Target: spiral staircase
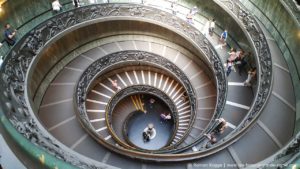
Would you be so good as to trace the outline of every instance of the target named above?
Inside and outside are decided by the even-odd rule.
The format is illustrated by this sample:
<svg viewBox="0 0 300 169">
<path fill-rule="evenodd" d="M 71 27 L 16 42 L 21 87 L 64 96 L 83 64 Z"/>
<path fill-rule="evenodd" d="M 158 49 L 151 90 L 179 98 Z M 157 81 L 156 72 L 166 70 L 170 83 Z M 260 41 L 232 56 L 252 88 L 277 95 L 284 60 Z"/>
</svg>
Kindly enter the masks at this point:
<svg viewBox="0 0 300 169">
<path fill-rule="evenodd" d="M 288 151 L 295 145 L 294 134 L 296 112 L 294 91 L 288 67 L 277 46 L 261 23 L 251 16 L 239 1 L 214 0 L 210 2 L 222 9 L 239 26 L 238 30 L 244 33 L 243 38 L 247 39 L 249 48 L 253 54 L 248 64 L 257 68 L 257 82 L 251 87 L 246 87 L 243 83 L 247 77 L 247 71 L 233 72 L 226 78 L 224 64 L 229 46 L 224 49 L 218 48 L 218 28 L 212 37 L 204 37 L 199 28 L 204 26 L 200 12 L 194 26 L 185 22 L 183 13 L 190 9 L 183 4 L 179 6 L 180 10 L 176 17 L 170 13 L 170 9 L 162 9 L 162 6 L 170 6 L 171 1 L 150 2 L 146 4 L 130 3 L 115 3 L 93 4 L 66 11 L 54 16 L 43 22 L 21 38 L 10 51 L 1 67 L 1 130 L 5 138 L 12 141 L 8 143 L 27 167 L 32 168 L 139 168 L 143 169 L 166 168 L 259 168 L 268 167 L 272 164 L 276 167 L 285 168 L 281 160 L 289 161 L 295 153 Z M 147 126 L 146 115 L 153 113 L 149 100 L 151 97 L 164 103 L 172 116 L 172 129 L 165 135 L 160 133 L 165 124 L 161 123 L 154 124 L 159 134 L 154 139 L 166 138 L 166 144 L 156 149 L 147 149 L 130 141 L 126 125 L 137 111 L 144 112 L 144 118 L 137 122 L 137 126 Z M 227 120 L 227 127 L 223 133 L 217 136 L 217 142 L 210 147 L 206 146 L 209 139 L 204 135 L 212 132 L 218 123 L 216 119 L 221 117 Z M 229 37 L 231 44 L 237 46 L 236 37 Z M 130 127 L 135 132 L 144 128 Z M 117 80 L 117 86 L 112 84 Z"/>
</svg>

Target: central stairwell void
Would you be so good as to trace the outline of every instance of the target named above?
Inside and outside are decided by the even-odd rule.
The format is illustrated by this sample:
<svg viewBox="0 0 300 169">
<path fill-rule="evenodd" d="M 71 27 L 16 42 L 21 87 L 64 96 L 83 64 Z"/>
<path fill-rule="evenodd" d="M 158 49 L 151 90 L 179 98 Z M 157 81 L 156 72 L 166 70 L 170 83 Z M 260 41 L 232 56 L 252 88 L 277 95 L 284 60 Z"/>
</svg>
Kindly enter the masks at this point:
<svg viewBox="0 0 300 169">
<path fill-rule="evenodd" d="M 136 106 L 138 105 L 138 110 L 129 114 L 123 126 L 123 135 L 130 145 L 136 146 L 142 149 L 153 150 L 157 150 L 162 148 L 168 145 L 173 138 L 172 137 L 175 131 L 174 116 L 172 118 L 170 108 L 162 100 L 157 97 L 153 95 L 145 94 L 140 94 L 138 95 L 134 95 L 128 96 L 132 99 L 126 98 L 123 99 L 123 105 L 128 105 L 133 104 Z M 153 132 L 149 133 L 149 140 L 143 137 L 144 130 L 147 132 L 148 125 L 152 124 L 153 126 Z M 128 110 L 122 106 L 122 109 L 115 110 L 117 114 L 115 116 L 121 115 L 121 114 L 126 112 Z M 162 114 L 166 115 L 170 115 L 170 119 L 163 119 Z"/>
</svg>

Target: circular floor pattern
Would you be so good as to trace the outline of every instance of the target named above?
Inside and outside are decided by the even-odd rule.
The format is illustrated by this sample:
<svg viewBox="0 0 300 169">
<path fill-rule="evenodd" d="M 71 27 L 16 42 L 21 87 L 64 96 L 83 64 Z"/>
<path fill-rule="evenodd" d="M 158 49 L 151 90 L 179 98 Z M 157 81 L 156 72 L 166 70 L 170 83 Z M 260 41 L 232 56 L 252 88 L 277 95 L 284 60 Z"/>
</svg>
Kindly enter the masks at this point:
<svg viewBox="0 0 300 169">
<path fill-rule="evenodd" d="M 144 95 L 145 108 L 146 112 L 140 111 L 133 112 L 134 114 L 128 119 L 127 134 L 128 140 L 134 145 L 140 148 L 148 150 L 157 150 L 163 147 L 168 145 L 170 143 L 170 139 L 174 133 L 174 123 L 173 118 L 169 120 L 162 120 L 160 115 L 163 113 L 168 114 L 170 111 L 167 105 L 157 97 L 150 95 Z M 149 141 L 144 142 L 142 133 L 149 123 L 151 123 L 154 125 L 154 129 L 156 130 L 156 135 Z M 151 98 L 155 100 L 155 103 L 150 103 Z"/>
</svg>

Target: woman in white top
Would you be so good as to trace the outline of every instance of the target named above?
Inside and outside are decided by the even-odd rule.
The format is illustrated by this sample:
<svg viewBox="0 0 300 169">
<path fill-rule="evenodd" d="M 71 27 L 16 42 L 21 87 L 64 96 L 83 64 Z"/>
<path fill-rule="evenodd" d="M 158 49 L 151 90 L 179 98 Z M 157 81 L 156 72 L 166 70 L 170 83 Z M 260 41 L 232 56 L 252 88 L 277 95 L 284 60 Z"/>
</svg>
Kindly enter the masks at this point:
<svg viewBox="0 0 300 169">
<path fill-rule="evenodd" d="M 3 62 L 3 56 L 0 56 L 0 68 Z M 1 44 L 0 47 L 3 45 L 0 43 Z"/>
<path fill-rule="evenodd" d="M 209 19 L 204 26 L 202 32 L 205 37 L 206 37 L 207 34 L 209 34 L 209 29 L 211 22 L 211 20 Z"/>
<path fill-rule="evenodd" d="M 144 142 L 147 142 L 154 138 L 155 138 L 156 134 L 156 131 L 153 124 L 151 122 L 143 131 L 143 138 Z"/>
<path fill-rule="evenodd" d="M 61 10 L 62 6 L 59 1 L 60 0 L 54 0 L 52 3 L 52 8 L 54 12 L 59 12 Z"/>
</svg>

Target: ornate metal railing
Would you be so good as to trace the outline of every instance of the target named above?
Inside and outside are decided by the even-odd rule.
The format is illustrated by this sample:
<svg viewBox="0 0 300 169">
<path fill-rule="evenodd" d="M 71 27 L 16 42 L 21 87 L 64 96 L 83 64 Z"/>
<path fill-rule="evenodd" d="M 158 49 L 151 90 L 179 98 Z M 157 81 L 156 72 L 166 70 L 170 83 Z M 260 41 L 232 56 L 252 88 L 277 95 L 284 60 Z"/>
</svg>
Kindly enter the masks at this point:
<svg viewBox="0 0 300 169">
<path fill-rule="evenodd" d="M 260 164 L 265 164 L 260 168 L 269 168 L 271 167 L 280 169 L 283 168 L 292 168 L 290 169 L 297 168 L 297 167 L 299 163 L 295 162 L 296 161 L 297 161 L 300 155 L 300 133 L 298 133 L 293 139 L 277 152 L 266 159 L 260 162 Z"/>
<path fill-rule="evenodd" d="M 209 127 L 207 128 L 211 128 L 209 129 L 214 128 L 212 126 L 214 125 L 212 124 L 208 125 Z M 143 1 L 139 2 L 136 3 L 143 3 Z M 221 114 L 219 112 L 218 116 Z M 107 3 L 111 3 L 109 1 Z M 70 4 L 68 3 L 70 2 L 66 3 L 66 4 Z M 183 6 L 186 8 L 188 7 Z M 58 26 L 57 29 L 59 29 Z M 48 12 L 50 11 L 45 11 Z M 217 111 L 220 112 L 222 111 Z M 217 116 L 215 116 L 216 117 L 217 119 Z M 107 2 L 103 2 L 105 3 Z M 89 4 L 88 2 L 87 4 Z M 50 22 L 49 24 L 51 24 Z M 31 33 L 33 33 L 32 31 Z M 209 131 L 208 129 L 207 131 Z M 188 146 L 187 148 L 189 148 Z M 167 1 L 168 1 L 169 0 L 167 0 Z M 86 4 L 86 3 L 85 2 L 85 4 Z M 180 4 L 179 3 L 179 5 L 180 5 Z M 226 95 L 226 94 L 225 93 L 225 95 Z M 224 98 L 225 98 L 225 97 L 224 96 Z M 218 106 L 217 105 L 217 107 L 218 107 Z M 220 110 L 220 109 L 219 108 L 219 110 Z"/>
<path fill-rule="evenodd" d="M 114 67 L 115 68 L 121 68 L 126 65 L 143 64 L 152 66 L 157 67 L 170 74 L 180 82 L 183 87 L 189 98 L 189 102 L 191 113 L 190 126 L 192 125 L 195 117 L 195 113 L 197 105 L 196 104 L 195 92 L 187 76 L 173 63 L 165 58 L 152 53 L 141 51 L 122 51 L 107 55 L 99 59 L 91 64 L 82 74 L 77 85 L 76 96 L 76 104 L 78 108 L 78 114 L 82 123 L 87 130 L 92 130 L 94 136 L 101 137 L 94 130 L 90 122 L 86 113 L 85 100 L 89 91 L 94 80 L 102 75 L 104 70 Z M 110 117 L 113 109 L 118 102 L 123 96 L 127 96 L 127 93 L 132 90 L 136 90 L 141 89 L 138 87 L 133 87 L 128 90 L 122 90 L 116 93 L 111 100 L 110 100 L 106 110 L 106 116 L 108 120 L 108 124 L 107 124 L 111 131 L 114 130 L 110 128 L 111 124 Z M 145 85 L 144 89 L 148 89 L 147 91 L 155 93 L 159 96 L 166 101 L 172 111 L 177 113 L 177 109 L 167 95 L 162 95 L 157 91 L 149 90 L 155 88 L 146 87 Z M 122 146 L 127 146 L 118 140 L 117 136 L 113 132 L 112 135 Z M 179 143 L 183 141 L 188 134 L 190 129 L 188 129 L 184 135 Z M 118 94 L 121 93 L 121 95 Z"/>
<path fill-rule="evenodd" d="M 93 168 L 95 164 L 87 164 L 84 160 L 85 158 L 72 152 L 67 148 L 61 144 L 44 129 L 35 116 L 31 106 L 31 101 L 28 97 L 27 89 L 25 85 L 30 79 L 26 79 L 26 75 L 30 67 L 31 63 L 48 42 L 61 33 L 80 24 L 89 20 L 93 20 L 105 17 L 125 16 L 137 19 L 141 19 L 154 21 L 173 30 L 190 39 L 206 58 L 211 65 L 216 77 L 218 96 L 216 111 L 213 119 L 218 118 L 224 106 L 225 102 L 227 87 L 226 79 L 222 64 L 213 47 L 203 35 L 196 29 L 180 19 L 157 9 L 140 5 L 120 4 L 105 4 L 101 5 L 87 6 L 62 13 L 49 20 L 42 23 L 24 36 L 14 47 L 5 59 L 1 69 L 1 82 L 3 85 L 2 91 L 6 91 L 12 105 L 11 111 L 6 113 L 7 117 L 18 131 L 34 144 L 40 147 L 56 157 L 81 168 Z M 185 159 L 175 155 L 170 157 L 166 156 L 162 157 L 161 161 L 174 160 L 174 158 L 182 160 L 191 159 L 190 155 L 185 156 Z M 157 157 L 150 154 L 143 154 L 145 159 L 150 159 L 157 160 Z M 133 152 L 129 152 L 125 155 L 131 154 Z M 200 156 L 195 156 L 191 158 L 196 158 Z M 102 64 L 106 63 L 104 59 Z"/>
<path fill-rule="evenodd" d="M 4 70 L 6 74 L 4 75 L 4 79 L 11 88 L 7 88 L 9 92 L 17 96 L 15 99 L 19 104 L 21 108 L 25 108 L 24 113 L 28 115 L 27 103 L 22 95 L 24 92 L 23 84 L 24 80 L 24 75 L 33 57 L 40 49 L 45 43 L 45 30 L 49 30 L 49 27 L 42 29 L 39 26 L 40 30 L 36 29 L 36 32 L 33 32 L 32 36 L 28 39 L 29 43 L 28 44 L 24 43 L 19 43 L 23 45 L 22 47 L 17 45 L 22 51 L 13 50 L 10 55 L 10 57 L 6 60 L 4 64 L 5 66 Z M 77 19 L 74 18 L 74 13 L 69 13 L 71 17 L 66 21 L 61 21 L 66 24 L 61 25 L 63 29 L 55 27 L 55 24 L 53 25 L 50 24 L 52 31 L 48 40 L 56 34 L 67 28 L 75 23 L 80 23 L 77 21 L 83 18 Z M 199 35 L 197 31 L 193 32 L 188 32 L 193 28 L 186 27 L 188 31 L 185 31 L 186 34 L 196 42 L 195 38 Z M 210 55 L 215 53 L 209 46 L 207 42 L 197 43 L 199 44 L 203 44 L 202 49 L 206 49 L 206 54 L 210 54 Z M 137 15 L 143 17 L 141 14 L 144 14 L 145 10 L 138 7 L 133 9 L 132 15 Z M 103 12 L 111 12 L 118 15 L 118 12 L 114 13 L 114 11 L 101 11 L 96 8 L 93 13 L 97 16 Z M 212 64 L 217 67 L 219 66 L 218 59 L 214 59 L 213 57 L 209 57 L 210 61 L 214 63 Z M 270 90 L 266 90 L 259 95 L 260 100 L 266 101 L 264 97 L 268 92 Z M 218 76 L 225 77 L 223 71 L 220 71 L 222 67 L 218 67 L 220 72 L 216 72 Z M 249 24 L 248 29 L 252 29 L 255 31 L 255 27 L 253 28 L 254 24 L 253 25 Z M 258 49 L 261 44 L 260 42 L 261 38 L 258 38 Z M 24 117 L 25 122 L 28 118 L 24 115 L 23 117 L 21 114 L 20 118 Z M 177 24 L 175 28 L 181 28 L 180 24 Z M 270 84 L 270 81 L 264 81 L 268 84 Z M 219 90 L 221 86 L 225 85 L 218 85 Z M 257 104 L 261 105 L 261 102 L 257 102 Z M 12 115 L 12 117 L 16 117 L 18 115 Z M 165 18 L 161 16 L 157 18 Z M 247 14 L 246 17 L 242 17 L 247 19 Z M 91 17 L 92 19 L 97 17 Z M 166 19 L 161 21 L 167 21 Z M 17 64 L 11 64 L 15 62 Z M 259 75 L 262 75 L 261 71 Z M 267 74 L 268 77 L 271 74 Z M 168 20 L 167 25 L 170 20 Z M 13 68 L 18 68 L 14 70 Z M 259 52 L 263 52 L 264 50 Z M 225 88 L 222 89 L 226 90 Z M 268 63 L 268 61 L 265 62 Z M 266 45 L 261 45 L 264 46 Z M 261 107 L 263 106 L 258 106 Z"/>
<path fill-rule="evenodd" d="M 288 144 L 279 151 L 270 157 L 263 161 L 264 164 L 277 164 L 276 168 L 285 168 L 289 166 L 300 156 L 300 133 L 298 133 Z"/>
<path fill-rule="evenodd" d="M 178 144 L 170 145 L 173 140 L 178 129 L 178 114 L 177 116 L 178 111 L 176 107 L 174 102 L 172 100 L 167 94 L 160 90 L 154 87 L 146 85 L 134 85 L 125 88 L 117 92 L 110 100 L 107 105 L 106 110 L 106 118 L 107 126 L 109 126 L 109 130 L 111 134 L 120 145 L 123 145 L 123 143 L 118 137 L 115 133 L 114 129 L 112 125 L 112 118 L 115 108 L 120 101 L 129 96 L 137 94 L 150 94 L 155 96 L 164 102 L 168 107 L 171 112 L 172 118 L 175 124 L 174 127 L 173 131 L 173 135 L 169 140 L 165 147 L 155 151 L 150 151 L 139 148 L 138 150 L 144 152 L 157 153 L 161 150 L 167 149 L 171 149 Z"/>
<path fill-rule="evenodd" d="M 251 43 L 254 51 L 255 51 L 257 70 L 257 82 L 258 80 L 257 92 L 255 98 L 247 115 L 234 131 L 222 140 L 234 141 L 241 137 L 243 133 L 251 127 L 259 116 L 268 100 L 272 87 L 272 62 L 270 50 L 266 39 L 263 32 L 258 23 L 255 19 L 238 0 L 214 0 L 216 4 L 220 5 L 224 9 L 234 18 L 241 27 L 245 33 L 247 37 Z"/>
<path fill-rule="evenodd" d="M 284 168 L 288 166 L 290 165 L 288 164 L 294 163 L 293 160 L 300 159 L 300 154 L 298 153 L 299 151 L 300 144 L 296 144 L 299 142 L 299 134 L 298 132 L 297 136 L 294 136 L 285 147 L 281 148 L 275 155 L 273 155 L 262 162 L 262 163 L 267 164 L 282 164 L 277 167 L 280 168 Z M 291 51 L 287 43 L 284 39 L 285 39 L 282 34 L 284 33 L 278 30 L 278 29 L 271 20 L 256 4 L 251 1 L 249 1 L 251 7 L 252 6 L 257 9 L 258 13 L 264 16 L 263 19 L 259 18 L 259 20 L 267 20 L 268 21 L 267 25 L 269 25 L 272 29 L 276 30 L 272 32 L 273 37 L 277 37 L 277 42 L 282 42 L 284 47 L 281 48 L 282 51 L 283 49 L 287 51 L 285 54 L 290 56 L 291 60 L 289 64 L 290 74 L 294 68 L 296 74 L 295 76 L 299 78 L 298 69 L 295 65 L 296 61 L 295 62 L 294 57 L 291 57 Z M 297 10 L 295 5 L 293 1 L 291 0 L 279 0 L 282 4 L 292 16 L 295 21 L 299 24 L 299 20 L 297 22 L 298 15 L 297 19 L 296 17 L 293 16 L 297 15 Z M 246 3 L 242 1 L 245 5 L 245 6 L 249 5 L 248 2 Z M 294 13 L 291 11 L 295 11 L 294 15 L 290 13 Z M 297 124 L 296 122 L 295 129 L 297 128 Z M 299 111 L 295 113 L 299 113 Z M 299 14 L 299 10 L 298 13 Z"/>
<path fill-rule="evenodd" d="M 295 21 L 296 21 L 299 26 L 300 24 L 300 5 L 297 5 L 295 1 L 296 0 L 280 0 L 280 1 L 290 14 Z"/>
<path fill-rule="evenodd" d="M 278 152 L 261 162 L 263 164 L 268 164 L 267 166 L 271 166 L 269 164 L 274 164 L 274 167 L 279 168 L 286 168 L 289 166 L 292 168 L 290 164 L 294 162 L 292 161 L 300 157 L 299 151 L 300 143 L 300 133 L 298 133 L 294 138 L 289 141 L 289 143 L 278 151 Z M 287 10 L 293 18 L 299 25 L 300 22 L 299 20 L 300 16 L 300 12 L 295 3 L 293 0 L 279 0 L 282 4 Z M 278 32 L 279 36 L 284 42 L 285 45 L 287 50 L 291 53 L 290 50 L 285 42 L 283 37 L 281 34 L 273 24 L 273 28 Z M 250 1 L 250 3 L 256 7 L 261 13 L 261 14 L 265 14 L 254 3 Z M 268 19 L 267 15 L 265 17 Z M 268 21 L 272 24 L 270 20 Z M 267 168 L 269 167 L 264 167 Z"/>
<path fill-rule="evenodd" d="M 53 11 L 49 3 L 49 8 L 46 10 L 34 16 L 32 16 L 32 18 L 23 23 L 15 29 L 17 29 L 17 40 L 24 36 L 29 32 L 31 31 L 31 29 L 35 27 L 39 24 L 52 17 L 53 17 Z M 11 48 L 5 41 L 6 40 L 1 40 L 2 45 L 0 48 L 0 55 L 5 57 L 9 52 L 10 52 Z M 64 2 L 61 1 L 61 5 L 63 6 L 64 10 L 69 10 L 74 8 L 72 4 L 71 0 L 68 0 Z M 4 8 L 3 10 L 5 10 Z"/>
</svg>

